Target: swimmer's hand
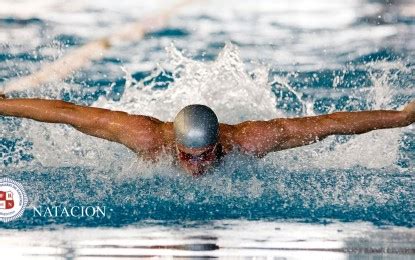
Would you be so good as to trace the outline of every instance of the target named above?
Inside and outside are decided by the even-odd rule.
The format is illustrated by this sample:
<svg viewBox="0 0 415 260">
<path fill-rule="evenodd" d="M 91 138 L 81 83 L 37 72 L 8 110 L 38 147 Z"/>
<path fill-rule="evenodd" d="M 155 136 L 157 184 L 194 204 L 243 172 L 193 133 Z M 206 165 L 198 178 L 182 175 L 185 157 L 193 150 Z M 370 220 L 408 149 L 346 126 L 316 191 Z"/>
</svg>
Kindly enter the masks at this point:
<svg viewBox="0 0 415 260">
<path fill-rule="evenodd" d="M 403 112 L 407 113 L 407 115 L 411 124 L 415 122 L 415 100 L 414 100 L 407 105 L 405 107 L 403 110 Z"/>
</svg>

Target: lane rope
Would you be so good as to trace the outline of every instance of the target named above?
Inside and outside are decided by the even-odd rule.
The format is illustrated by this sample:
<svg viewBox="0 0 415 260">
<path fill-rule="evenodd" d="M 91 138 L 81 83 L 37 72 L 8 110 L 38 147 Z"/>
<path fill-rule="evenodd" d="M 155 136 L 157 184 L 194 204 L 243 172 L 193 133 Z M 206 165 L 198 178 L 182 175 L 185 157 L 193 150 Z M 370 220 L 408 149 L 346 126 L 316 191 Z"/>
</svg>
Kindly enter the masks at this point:
<svg viewBox="0 0 415 260">
<path fill-rule="evenodd" d="M 60 58 L 52 62 L 45 64 L 37 71 L 29 75 L 11 80 L 4 85 L 2 92 L 6 94 L 15 91 L 23 91 L 29 89 L 38 87 L 44 84 L 55 82 L 64 79 L 76 71 L 89 64 L 93 60 L 102 57 L 107 50 L 118 44 L 142 39 L 145 34 L 166 24 L 169 18 L 177 11 L 184 6 L 192 2 L 194 0 L 184 0 L 157 14 L 125 26 L 114 34 L 96 40 L 88 43 L 64 55 Z"/>
</svg>

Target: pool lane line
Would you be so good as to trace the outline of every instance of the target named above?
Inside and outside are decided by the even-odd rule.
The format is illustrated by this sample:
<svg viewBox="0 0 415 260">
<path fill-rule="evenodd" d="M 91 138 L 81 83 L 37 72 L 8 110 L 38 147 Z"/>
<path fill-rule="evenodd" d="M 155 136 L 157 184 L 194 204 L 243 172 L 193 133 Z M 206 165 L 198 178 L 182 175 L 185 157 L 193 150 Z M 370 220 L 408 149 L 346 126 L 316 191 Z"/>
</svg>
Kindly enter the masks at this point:
<svg viewBox="0 0 415 260">
<path fill-rule="evenodd" d="M 176 4 L 155 15 L 149 16 L 142 20 L 127 25 L 113 34 L 90 42 L 76 49 L 71 51 L 60 58 L 44 65 L 37 71 L 29 75 L 19 78 L 11 80 L 0 88 L 4 94 L 16 91 L 22 91 L 38 87 L 44 84 L 50 83 L 61 80 L 87 65 L 93 60 L 103 57 L 104 53 L 112 47 L 118 44 L 142 39 L 145 34 L 166 24 L 167 20 L 177 11 L 184 6 L 196 0 L 183 0 Z"/>
</svg>

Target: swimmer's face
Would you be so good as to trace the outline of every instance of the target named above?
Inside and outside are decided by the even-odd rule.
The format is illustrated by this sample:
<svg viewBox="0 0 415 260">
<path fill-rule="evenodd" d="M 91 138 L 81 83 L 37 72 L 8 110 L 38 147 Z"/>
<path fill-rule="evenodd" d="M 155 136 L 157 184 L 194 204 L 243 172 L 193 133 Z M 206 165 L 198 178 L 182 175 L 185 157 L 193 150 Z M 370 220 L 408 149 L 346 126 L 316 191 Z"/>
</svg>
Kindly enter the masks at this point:
<svg viewBox="0 0 415 260">
<path fill-rule="evenodd" d="M 200 175 L 216 161 L 216 152 L 217 144 L 212 145 L 207 147 L 199 148 L 190 148 L 177 144 L 177 154 L 178 160 L 181 166 L 188 172 L 194 176 Z"/>
</svg>

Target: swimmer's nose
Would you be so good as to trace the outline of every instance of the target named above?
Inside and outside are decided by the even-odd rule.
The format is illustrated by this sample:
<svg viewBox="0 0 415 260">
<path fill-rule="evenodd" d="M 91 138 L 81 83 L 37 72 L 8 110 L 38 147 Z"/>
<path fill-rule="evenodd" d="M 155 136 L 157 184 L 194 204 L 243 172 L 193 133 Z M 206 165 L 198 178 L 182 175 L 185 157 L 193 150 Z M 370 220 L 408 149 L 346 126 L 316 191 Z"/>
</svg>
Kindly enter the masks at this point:
<svg viewBox="0 0 415 260">
<path fill-rule="evenodd" d="M 190 159 L 189 162 L 194 165 L 199 165 L 200 163 L 200 161 L 196 159 Z"/>
</svg>

